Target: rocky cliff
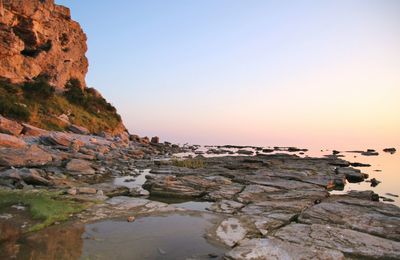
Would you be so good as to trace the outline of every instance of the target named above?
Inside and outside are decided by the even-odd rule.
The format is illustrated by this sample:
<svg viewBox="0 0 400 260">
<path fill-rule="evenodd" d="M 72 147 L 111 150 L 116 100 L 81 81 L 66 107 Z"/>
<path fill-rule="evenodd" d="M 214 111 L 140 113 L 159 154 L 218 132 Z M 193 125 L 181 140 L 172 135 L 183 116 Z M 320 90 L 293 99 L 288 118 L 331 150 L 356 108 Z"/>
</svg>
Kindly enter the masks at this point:
<svg viewBox="0 0 400 260">
<path fill-rule="evenodd" d="M 76 78 L 80 81 L 82 86 L 85 86 L 85 78 L 88 68 L 88 63 L 85 53 L 87 49 L 86 42 L 86 36 L 79 24 L 71 19 L 69 8 L 54 4 L 54 0 L 0 0 L 0 77 L 7 79 L 14 83 L 20 83 L 44 74 L 49 75 L 49 82 L 57 88 L 64 88 L 66 82 L 72 78 Z"/>
</svg>

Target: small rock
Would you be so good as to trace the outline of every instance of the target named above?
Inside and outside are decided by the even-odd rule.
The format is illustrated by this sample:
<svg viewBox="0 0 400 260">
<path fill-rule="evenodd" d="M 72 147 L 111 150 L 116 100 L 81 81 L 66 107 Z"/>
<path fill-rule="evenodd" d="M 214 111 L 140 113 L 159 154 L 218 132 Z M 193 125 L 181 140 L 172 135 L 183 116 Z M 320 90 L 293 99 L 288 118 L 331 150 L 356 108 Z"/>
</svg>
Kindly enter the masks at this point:
<svg viewBox="0 0 400 260">
<path fill-rule="evenodd" d="M 395 148 L 387 148 L 383 149 L 383 151 L 388 153 L 393 154 L 397 151 L 396 150 Z"/>
<path fill-rule="evenodd" d="M 78 192 L 82 194 L 96 194 L 97 192 L 98 191 L 94 188 L 86 187 L 80 187 L 82 188 L 78 188 Z"/>
<path fill-rule="evenodd" d="M 127 219 L 128 222 L 132 222 L 135 221 L 135 217 L 133 216 L 129 216 Z"/>
<path fill-rule="evenodd" d="M 72 195 L 73 195 L 73 196 L 77 194 L 77 192 L 78 192 L 76 188 L 72 188 L 67 190 L 67 194 Z"/>
<path fill-rule="evenodd" d="M 237 151 L 238 154 L 251 155 L 253 155 L 253 151 L 245 150 L 246 149 L 241 149 Z"/>
<path fill-rule="evenodd" d="M 371 185 L 371 187 L 375 187 L 380 183 L 382 183 L 380 181 L 374 178 L 373 177 L 370 181 Z"/>
</svg>

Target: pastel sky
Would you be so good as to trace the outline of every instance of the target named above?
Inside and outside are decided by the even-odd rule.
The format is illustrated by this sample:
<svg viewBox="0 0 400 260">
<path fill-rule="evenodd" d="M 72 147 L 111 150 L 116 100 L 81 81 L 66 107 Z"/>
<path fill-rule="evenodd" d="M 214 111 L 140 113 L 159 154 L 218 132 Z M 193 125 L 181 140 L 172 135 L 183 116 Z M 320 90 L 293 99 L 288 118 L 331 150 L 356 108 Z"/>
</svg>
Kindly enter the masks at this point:
<svg viewBox="0 0 400 260">
<path fill-rule="evenodd" d="M 400 146 L 400 0 L 295 0 L 291 1 L 245 0 L 150 0 L 143 1 L 121 0 L 116 1 L 94 0 L 55 0 L 60 4 L 70 7 L 73 18 L 81 24 L 88 37 L 88 56 L 90 64 L 87 84 L 96 88 L 118 109 L 131 133 L 150 136 L 157 135 L 162 139 L 180 143 L 219 144 L 283 145 L 338 147 L 355 148 L 393 146 Z"/>
</svg>

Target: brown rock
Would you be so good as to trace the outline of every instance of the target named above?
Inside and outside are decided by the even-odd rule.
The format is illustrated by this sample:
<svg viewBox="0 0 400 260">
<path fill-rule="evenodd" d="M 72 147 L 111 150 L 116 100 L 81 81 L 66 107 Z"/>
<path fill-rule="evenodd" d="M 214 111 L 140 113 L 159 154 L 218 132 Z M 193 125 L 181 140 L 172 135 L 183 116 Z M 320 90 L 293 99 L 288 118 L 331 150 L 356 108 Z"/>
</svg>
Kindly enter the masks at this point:
<svg viewBox="0 0 400 260">
<path fill-rule="evenodd" d="M 132 222 L 135 221 L 135 217 L 133 216 L 129 216 L 127 219 L 128 222 Z"/>
<path fill-rule="evenodd" d="M 72 159 L 67 163 L 66 168 L 69 171 L 80 174 L 86 175 L 90 175 L 95 173 L 94 169 L 91 167 L 91 163 L 85 160 L 77 159 Z"/>
<path fill-rule="evenodd" d="M 58 145 L 68 147 L 72 144 L 73 138 L 70 134 L 63 133 L 59 132 L 54 132 L 47 136 L 43 136 L 41 139 L 42 143 L 47 144 L 54 145 Z"/>
<path fill-rule="evenodd" d="M 0 149 L 1 147 L 12 148 L 21 148 L 26 146 L 26 143 L 22 140 L 14 136 L 6 134 L 1 134 L 0 132 Z"/>
<path fill-rule="evenodd" d="M 86 37 L 79 24 L 71 19 L 69 8 L 54 4 L 54 1 L 30 0 L 12 1 L 14 0 L 3 0 L 4 6 L 2 11 L 4 15 L 0 15 L 0 53 L 1 57 L 0 62 L 0 76 L 8 79 L 15 83 L 23 82 L 27 79 L 31 79 L 41 74 L 47 74 L 50 78 L 50 82 L 59 88 L 64 88 L 66 82 L 71 78 L 77 78 L 85 86 L 85 77 L 88 67 L 88 63 L 85 53 L 87 49 L 86 42 Z"/>
<path fill-rule="evenodd" d="M 47 135 L 49 132 L 45 130 L 25 123 L 22 124 L 23 128 L 22 133 L 27 136 L 38 136 Z"/>
<path fill-rule="evenodd" d="M 13 135 L 19 135 L 21 132 L 23 128 L 20 124 L 14 121 L 8 119 L 0 115 L 0 133 L 3 133 Z"/>
<path fill-rule="evenodd" d="M 89 134 L 89 130 L 86 128 L 81 126 L 75 125 L 73 124 L 68 127 L 68 129 L 74 133 L 85 135 Z"/>
<path fill-rule="evenodd" d="M 40 166 L 45 165 L 52 161 L 52 155 L 47 152 L 43 150 L 36 145 L 33 145 L 29 147 L 19 148 L 18 149 L 12 148 L 0 148 L 0 166 L 8 166 L 8 167 L 12 166 L 19 167 L 24 166 L 28 167 L 33 166 Z"/>
<path fill-rule="evenodd" d="M 86 187 L 80 187 L 82 188 L 78 188 L 78 193 L 85 194 L 96 194 L 97 192 L 98 191 L 94 188 Z"/>
<path fill-rule="evenodd" d="M 159 137 L 157 136 L 155 136 L 151 138 L 151 143 L 158 144 L 159 142 Z"/>
</svg>

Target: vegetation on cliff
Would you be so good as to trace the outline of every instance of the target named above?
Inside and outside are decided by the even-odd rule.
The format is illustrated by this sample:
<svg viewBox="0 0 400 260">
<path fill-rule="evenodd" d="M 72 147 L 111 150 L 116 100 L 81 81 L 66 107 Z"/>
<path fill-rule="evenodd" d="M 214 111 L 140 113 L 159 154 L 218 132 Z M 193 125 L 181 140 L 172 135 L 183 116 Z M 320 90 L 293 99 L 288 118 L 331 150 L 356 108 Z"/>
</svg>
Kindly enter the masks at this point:
<svg viewBox="0 0 400 260">
<path fill-rule="evenodd" d="M 71 79 L 67 84 L 64 92 L 57 93 L 54 87 L 49 84 L 46 76 L 40 76 L 31 81 L 20 84 L 13 84 L 7 81 L 0 81 L 0 113 L 4 116 L 42 128 L 49 130 L 65 130 L 70 125 L 59 115 L 66 115 L 70 123 L 85 127 L 92 133 L 108 132 L 112 132 L 122 126 L 121 118 L 117 113 L 115 108 L 102 97 L 98 92 L 91 88 L 82 88 L 79 81 L 75 79 Z"/>
</svg>

